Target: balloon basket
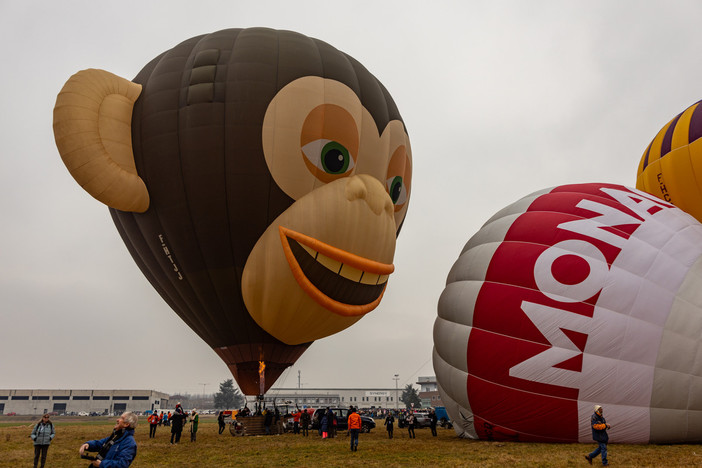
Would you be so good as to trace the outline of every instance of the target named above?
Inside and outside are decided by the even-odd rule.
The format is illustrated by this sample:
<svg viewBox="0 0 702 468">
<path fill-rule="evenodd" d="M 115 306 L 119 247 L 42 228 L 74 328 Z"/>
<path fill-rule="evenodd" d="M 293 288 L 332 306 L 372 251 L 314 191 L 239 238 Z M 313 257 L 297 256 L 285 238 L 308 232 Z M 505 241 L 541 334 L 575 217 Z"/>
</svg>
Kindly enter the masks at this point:
<svg viewBox="0 0 702 468">
<path fill-rule="evenodd" d="M 266 435 L 265 426 L 264 427 L 265 416 L 261 415 L 249 416 L 238 417 L 230 425 L 230 433 L 234 436 L 257 435 Z M 284 428 L 281 420 L 279 420 L 277 424 L 273 423 L 270 428 L 270 435 L 276 435 L 284 433 Z"/>
</svg>

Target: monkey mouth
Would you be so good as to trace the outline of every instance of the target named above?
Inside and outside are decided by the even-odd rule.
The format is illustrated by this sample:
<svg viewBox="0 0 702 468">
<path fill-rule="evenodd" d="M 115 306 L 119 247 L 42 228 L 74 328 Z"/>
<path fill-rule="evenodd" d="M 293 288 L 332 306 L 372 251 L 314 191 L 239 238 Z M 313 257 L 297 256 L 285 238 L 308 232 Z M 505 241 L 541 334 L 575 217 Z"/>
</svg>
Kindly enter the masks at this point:
<svg viewBox="0 0 702 468">
<path fill-rule="evenodd" d="M 379 262 L 353 254 L 298 232 L 279 226 L 279 231 L 284 252 L 294 277 L 303 290 L 321 306 L 339 315 L 350 317 L 363 315 L 375 309 L 381 300 L 390 274 L 394 271 L 394 265 Z"/>
</svg>

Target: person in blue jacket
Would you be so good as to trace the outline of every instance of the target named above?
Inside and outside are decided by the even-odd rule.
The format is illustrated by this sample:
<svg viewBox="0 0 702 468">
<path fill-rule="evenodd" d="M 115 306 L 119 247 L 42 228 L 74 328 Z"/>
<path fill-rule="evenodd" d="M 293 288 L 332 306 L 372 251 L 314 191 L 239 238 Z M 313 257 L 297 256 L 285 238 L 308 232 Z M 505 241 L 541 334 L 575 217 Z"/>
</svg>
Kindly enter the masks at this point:
<svg viewBox="0 0 702 468">
<path fill-rule="evenodd" d="M 595 411 L 591 418 L 592 438 L 598 443 L 598 447 L 591 453 L 585 456 L 586 460 L 592 465 L 592 459 L 601 454 L 601 458 L 603 466 L 608 466 L 607 451 L 608 436 L 607 431 L 611 426 L 608 424 L 603 416 L 603 408 L 599 405 L 595 405 L 594 409 Z"/>
<path fill-rule="evenodd" d="M 91 466 L 106 468 L 124 468 L 129 467 L 136 456 L 137 452 L 137 447 L 134 437 L 134 433 L 138 420 L 138 416 L 131 412 L 125 412 L 118 418 L 112 434 L 104 439 L 88 441 L 81 446 L 79 450 L 80 455 L 84 455 L 85 451 L 98 451 L 98 459 L 93 461 Z"/>
</svg>

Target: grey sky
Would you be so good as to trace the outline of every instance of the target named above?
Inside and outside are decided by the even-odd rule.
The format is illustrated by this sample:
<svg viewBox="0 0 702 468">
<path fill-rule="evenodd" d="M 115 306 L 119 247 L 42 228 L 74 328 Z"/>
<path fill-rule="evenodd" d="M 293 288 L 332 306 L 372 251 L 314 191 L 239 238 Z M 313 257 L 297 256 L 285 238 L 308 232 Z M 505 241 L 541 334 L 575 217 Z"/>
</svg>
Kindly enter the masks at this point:
<svg viewBox="0 0 702 468">
<path fill-rule="evenodd" d="M 394 260 L 396 267 L 381 306 L 350 329 L 314 343 L 276 385 L 297 386 L 299 369 L 303 386 L 394 387 L 393 374 L 400 373 L 400 385 L 415 382 L 419 375 L 431 375 L 432 326 L 447 273 L 465 243 L 495 211 L 531 192 L 547 187 L 578 182 L 610 182 L 633 186 L 639 157 L 658 130 L 672 117 L 702 97 L 702 40 L 699 33 L 702 3 L 689 1 L 533 1 L 525 2 L 401 1 L 197 1 L 47 2 L 0 0 L 0 38 L 4 53 L 0 84 L 4 104 L 0 119 L 0 208 L 3 218 L 0 229 L 0 388 L 147 388 L 168 392 L 211 393 L 230 373 L 214 352 L 171 311 L 140 273 L 117 234 L 106 208 L 83 191 L 64 168 L 53 141 L 52 111 L 56 95 L 70 75 L 83 68 L 102 68 L 130 79 L 153 57 L 192 36 L 227 28 L 261 26 L 293 30 L 325 41 L 362 62 L 391 92 L 407 125 L 414 154 L 413 194 Z"/>
</svg>

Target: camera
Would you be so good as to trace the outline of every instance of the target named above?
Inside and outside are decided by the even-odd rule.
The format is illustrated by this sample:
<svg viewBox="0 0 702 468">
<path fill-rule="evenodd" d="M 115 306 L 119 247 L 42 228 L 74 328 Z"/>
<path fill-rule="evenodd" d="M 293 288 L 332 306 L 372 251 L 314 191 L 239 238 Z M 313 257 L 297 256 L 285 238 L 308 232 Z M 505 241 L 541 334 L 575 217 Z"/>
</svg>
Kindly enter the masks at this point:
<svg viewBox="0 0 702 468">
<path fill-rule="evenodd" d="M 89 460 L 91 461 L 98 460 L 102 461 L 104 459 L 104 455 L 103 454 L 99 452 L 94 454 L 86 452 L 85 452 L 79 456 L 81 457 L 79 458 Z M 92 466 L 92 462 L 89 466 L 89 467 Z"/>
</svg>

